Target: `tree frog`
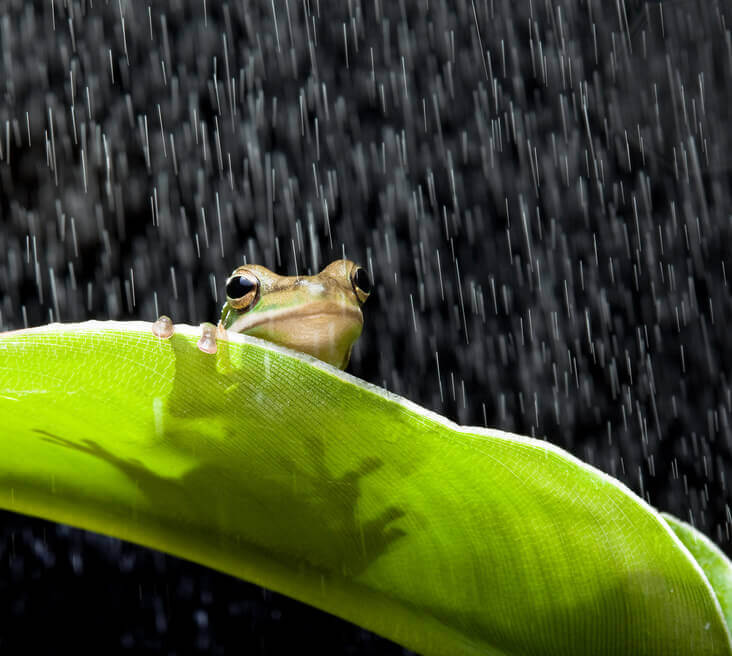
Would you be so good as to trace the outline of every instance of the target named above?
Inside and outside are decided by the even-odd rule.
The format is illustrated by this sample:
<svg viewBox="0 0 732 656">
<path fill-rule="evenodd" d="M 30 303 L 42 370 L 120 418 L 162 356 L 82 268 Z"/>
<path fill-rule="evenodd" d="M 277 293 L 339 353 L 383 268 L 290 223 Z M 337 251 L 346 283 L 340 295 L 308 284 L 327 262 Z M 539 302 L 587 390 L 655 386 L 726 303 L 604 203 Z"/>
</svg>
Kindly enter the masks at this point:
<svg viewBox="0 0 732 656">
<path fill-rule="evenodd" d="M 226 302 L 223 307 L 218 327 L 204 323 L 199 347 L 203 352 L 216 353 L 216 335 L 220 337 L 228 330 L 258 337 L 292 349 L 306 353 L 342 369 L 348 365 L 353 343 L 361 334 L 363 322 L 361 307 L 371 293 L 372 285 L 368 271 L 351 261 L 343 259 L 333 262 L 315 276 L 279 276 L 261 265 L 245 265 L 236 268 L 228 278 L 226 284 Z M 160 337 L 168 337 L 172 332 L 172 324 L 167 317 L 161 317 L 153 326 L 153 333 Z"/>
</svg>

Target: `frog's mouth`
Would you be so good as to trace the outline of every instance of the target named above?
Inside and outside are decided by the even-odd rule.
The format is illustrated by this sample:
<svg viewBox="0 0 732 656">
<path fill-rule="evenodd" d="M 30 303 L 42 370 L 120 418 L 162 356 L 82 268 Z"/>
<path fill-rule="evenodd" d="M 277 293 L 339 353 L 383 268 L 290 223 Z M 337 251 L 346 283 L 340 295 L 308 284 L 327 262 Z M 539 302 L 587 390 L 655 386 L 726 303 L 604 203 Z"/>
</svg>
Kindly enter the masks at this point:
<svg viewBox="0 0 732 656">
<path fill-rule="evenodd" d="M 261 333 L 269 331 L 280 334 L 289 330 L 295 333 L 307 332 L 314 336 L 314 332 L 320 334 L 325 338 L 330 334 L 336 334 L 363 325 L 363 316 L 360 308 L 353 305 L 339 305 L 328 301 L 309 303 L 307 308 L 276 308 L 243 314 L 239 316 L 227 327 L 226 322 L 227 317 L 222 318 L 222 322 L 227 330 L 267 337 Z M 268 337 L 272 341 L 278 341 L 273 338 Z"/>
<path fill-rule="evenodd" d="M 250 314 L 244 314 L 237 318 L 228 329 L 229 330 L 261 338 L 282 346 L 306 353 L 342 369 L 347 364 L 353 342 L 360 336 L 363 323 L 363 316 L 359 307 L 349 306 L 341 306 L 331 303 L 310 303 L 307 308 L 275 308 Z"/>
</svg>

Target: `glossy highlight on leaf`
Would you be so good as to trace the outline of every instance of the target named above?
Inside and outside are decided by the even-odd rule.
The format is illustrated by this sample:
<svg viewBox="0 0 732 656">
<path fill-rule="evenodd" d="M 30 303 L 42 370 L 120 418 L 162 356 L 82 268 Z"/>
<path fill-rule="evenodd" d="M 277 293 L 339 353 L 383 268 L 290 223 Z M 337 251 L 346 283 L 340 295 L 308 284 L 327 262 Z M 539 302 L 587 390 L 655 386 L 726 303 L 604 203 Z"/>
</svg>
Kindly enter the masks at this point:
<svg viewBox="0 0 732 656">
<path fill-rule="evenodd" d="M 230 334 L 212 356 L 195 347 L 201 329 L 178 325 L 168 341 L 153 336 L 150 323 L 89 322 L 82 324 L 58 324 L 0 335 L 0 506 L 127 539 L 213 567 L 289 595 L 357 623 L 424 654 L 730 654 L 730 561 L 688 525 L 662 516 L 617 481 L 546 442 L 494 430 L 458 426 L 429 411 L 316 360 L 253 338 Z"/>
</svg>

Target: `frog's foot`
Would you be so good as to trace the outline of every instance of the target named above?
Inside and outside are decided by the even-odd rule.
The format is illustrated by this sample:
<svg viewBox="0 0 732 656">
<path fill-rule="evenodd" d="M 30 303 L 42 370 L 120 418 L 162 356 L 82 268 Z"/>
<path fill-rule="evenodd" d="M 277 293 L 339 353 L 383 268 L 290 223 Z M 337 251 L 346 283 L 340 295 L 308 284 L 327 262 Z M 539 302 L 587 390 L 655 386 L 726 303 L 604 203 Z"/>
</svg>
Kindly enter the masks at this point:
<svg viewBox="0 0 732 656">
<path fill-rule="evenodd" d="M 197 345 L 200 350 L 205 353 L 214 354 L 217 352 L 217 327 L 211 323 L 203 323 L 201 326 L 202 333 Z"/>
<path fill-rule="evenodd" d="M 162 339 L 168 339 L 174 334 L 174 326 L 172 321 L 167 315 L 161 315 L 152 325 L 152 333 L 156 336 Z"/>
</svg>

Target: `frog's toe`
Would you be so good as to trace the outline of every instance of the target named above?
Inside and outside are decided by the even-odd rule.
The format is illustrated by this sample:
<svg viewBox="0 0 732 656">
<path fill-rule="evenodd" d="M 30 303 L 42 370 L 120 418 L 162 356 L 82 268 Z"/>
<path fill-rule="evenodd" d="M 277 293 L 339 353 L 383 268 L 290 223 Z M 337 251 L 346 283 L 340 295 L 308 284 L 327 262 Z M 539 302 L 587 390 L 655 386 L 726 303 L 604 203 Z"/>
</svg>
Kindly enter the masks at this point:
<svg viewBox="0 0 732 656">
<path fill-rule="evenodd" d="M 217 335 L 217 327 L 210 323 L 201 324 L 202 333 L 197 345 L 200 350 L 205 353 L 214 354 L 217 352 L 217 343 L 216 339 Z"/>
<path fill-rule="evenodd" d="M 152 325 L 152 333 L 159 338 L 166 339 L 171 337 L 174 332 L 174 326 L 172 321 L 167 315 L 161 315 Z"/>
</svg>

